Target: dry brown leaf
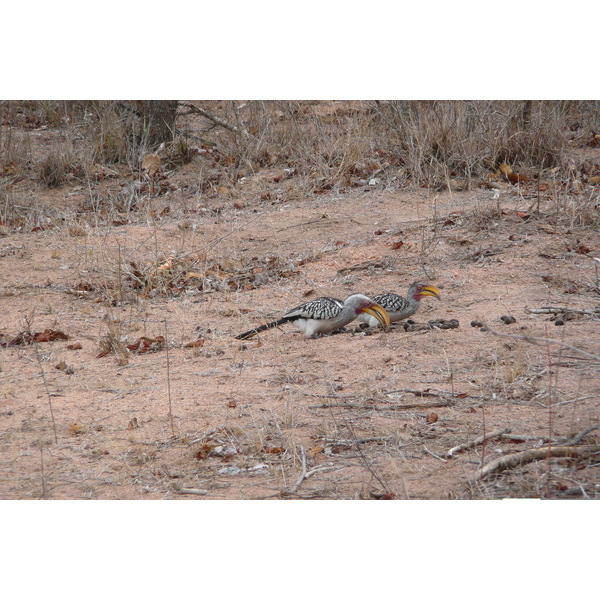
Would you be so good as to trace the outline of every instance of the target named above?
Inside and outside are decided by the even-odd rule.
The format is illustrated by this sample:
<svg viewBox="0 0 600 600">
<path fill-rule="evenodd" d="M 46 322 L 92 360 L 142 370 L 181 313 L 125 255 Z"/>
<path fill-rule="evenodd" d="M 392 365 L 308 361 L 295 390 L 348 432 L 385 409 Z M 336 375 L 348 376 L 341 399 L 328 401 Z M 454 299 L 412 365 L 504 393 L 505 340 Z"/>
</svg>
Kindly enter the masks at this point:
<svg viewBox="0 0 600 600">
<path fill-rule="evenodd" d="M 510 173 L 506 175 L 506 176 L 511 183 L 522 183 L 530 181 L 527 177 L 513 173 Z"/>
<path fill-rule="evenodd" d="M 205 342 L 204 338 L 199 338 L 198 340 L 185 344 L 184 348 L 198 348 L 203 346 Z"/>
<path fill-rule="evenodd" d="M 500 173 L 506 176 L 507 176 L 513 173 L 511 166 L 507 163 L 501 163 L 498 169 Z"/>
<path fill-rule="evenodd" d="M 42 332 L 34 334 L 32 342 L 48 342 L 58 340 L 68 340 L 69 336 L 60 331 L 47 329 Z"/>
<path fill-rule="evenodd" d="M 75 422 L 69 426 L 69 434 L 75 436 L 85 433 L 85 428 L 81 425 Z"/>
<path fill-rule="evenodd" d="M 428 414 L 426 419 L 428 423 L 432 424 L 438 421 L 439 417 L 437 413 L 436 413 L 433 412 Z"/>
<path fill-rule="evenodd" d="M 149 172 L 151 176 L 157 171 L 160 165 L 161 161 L 160 156 L 153 154 L 149 154 L 142 160 L 142 169 Z"/>
</svg>

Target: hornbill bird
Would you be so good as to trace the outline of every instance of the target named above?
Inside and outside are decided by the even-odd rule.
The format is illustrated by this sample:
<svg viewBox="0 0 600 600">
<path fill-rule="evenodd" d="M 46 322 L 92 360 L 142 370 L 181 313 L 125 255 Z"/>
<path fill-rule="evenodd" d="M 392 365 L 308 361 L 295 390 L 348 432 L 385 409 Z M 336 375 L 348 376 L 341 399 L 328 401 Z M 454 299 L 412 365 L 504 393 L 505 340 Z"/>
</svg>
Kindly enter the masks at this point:
<svg viewBox="0 0 600 600">
<path fill-rule="evenodd" d="M 284 314 L 280 319 L 257 327 L 236 336 L 237 339 L 248 339 L 261 332 L 278 326 L 288 322 L 292 323 L 308 338 L 313 338 L 321 334 L 329 333 L 342 327 L 359 317 L 363 315 L 367 316 L 375 322 L 384 327 L 390 324 L 390 319 L 385 309 L 380 305 L 362 294 L 352 294 L 344 301 L 329 297 L 321 297 L 300 305 Z"/>
<path fill-rule="evenodd" d="M 406 298 L 395 293 L 386 293 L 374 296 L 372 300 L 382 306 L 388 314 L 391 322 L 399 321 L 407 318 L 416 313 L 419 308 L 422 297 L 429 296 L 433 296 L 440 300 L 440 290 L 436 287 L 432 285 L 427 285 L 419 282 L 415 282 L 410 285 Z M 378 326 L 380 322 L 376 319 L 372 318 L 369 314 L 360 314 L 357 319 L 367 324 L 370 328 Z"/>
</svg>

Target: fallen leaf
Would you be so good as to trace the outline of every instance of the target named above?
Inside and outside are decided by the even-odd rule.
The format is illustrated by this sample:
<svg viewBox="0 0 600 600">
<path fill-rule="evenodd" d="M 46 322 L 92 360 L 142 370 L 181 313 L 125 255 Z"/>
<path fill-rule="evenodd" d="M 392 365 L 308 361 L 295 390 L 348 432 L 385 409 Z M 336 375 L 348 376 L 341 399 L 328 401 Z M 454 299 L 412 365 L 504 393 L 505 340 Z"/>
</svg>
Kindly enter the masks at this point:
<svg viewBox="0 0 600 600">
<path fill-rule="evenodd" d="M 524 183 L 530 181 L 527 177 L 513 173 L 511 173 L 506 175 L 507 179 L 512 183 Z"/>
<path fill-rule="evenodd" d="M 205 341 L 203 338 L 199 338 L 199 339 L 193 342 L 188 343 L 183 347 L 188 348 L 199 348 L 203 346 Z"/>
<path fill-rule="evenodd" d="M 69 426 L 69 431 L 70 435 L 76 436 L 85 433 L 85 428 L 81 425 L 75 422 Z"/>
<path fill-rule="evenodd" d="M 142 170 L 147 171 L 149 176 L 152 177 L 156 174 L 159 168 L 161 160 L 159 155 L 154 154 L 149 154 L 143 159 L 142 164 Z"/>
<path fill-rule="evenodd" d="M 508 163 L 501 163 L 499 166 L 499 172 L 504 175 L 507 176 L 513 173 L 512 169 Z"/>
<path fill-rule="evenodd" d="M 69 336 L 60 331 L 47 329 L 42 332 L 34 334 L 33 337 L 33 342 L 48 342 L 58 340 L 68 340 Z"/>
<path fill-rule="evenodd" d="M 162 349 L 165 341 L 163 336 L 156 336 L 156 338 L 150 338 L 142 336 L 135 343 L 127 345 L 127 349 L 133 352 L 141 353 L 145 353 Z"/>
</svg>

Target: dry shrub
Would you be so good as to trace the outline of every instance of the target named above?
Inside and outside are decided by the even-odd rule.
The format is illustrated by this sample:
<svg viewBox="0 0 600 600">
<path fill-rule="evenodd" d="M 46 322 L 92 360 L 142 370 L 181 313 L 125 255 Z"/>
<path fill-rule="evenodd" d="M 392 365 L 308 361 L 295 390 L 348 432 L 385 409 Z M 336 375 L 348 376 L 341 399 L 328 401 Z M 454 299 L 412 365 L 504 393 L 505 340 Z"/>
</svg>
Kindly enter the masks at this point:
<svg viewBox="0 0 600 600">
<path fill-rule="evenodd" d="M 128 136 L 127 134 L 129 122 L 128 118 L 124 118 L 117 112 L 116 102 L 103 102 L 94 103 L 93 108 L 93 113 L 96 120 L 90 124 L 90 128 L 95 136 L 95 153 L 93 161 L 102 164 L 112 164 L 122 162 L 126 162 L 128 157 Z"/>
<path fill-rule="evenodd" d="M 29 132 L 16 131 L 13 127 L 7 127 L 0 132 L 0 175 L 15 175 L 20 173 L 33 162 L 32 155 L 31 138 Z"/>
<path fill-rule="evenodd" d="M 561 102 L 447 101 L 413 102 L 400 101 L 376 104 L 375 110 L 387 132 L 386 149 L 402 156 L 411 175 L 415 180 L 435 184 L 441 183 L 449 176 L 463 176 L 469 179 L 479 176 L 502 163 L 548 168 L 559 164 L 565 144 L 566 119 L 569 106 Z"/>
<path fill-rule="evenodd" d="M 215 132 L 213 136 L 229 158 L 230 176 L 235 182 L 241 169 L 255 172 L 266 166 L 279 165 L 296 169 L 299 174 L 334 179 L 336 183 L 351 185 L 353 175 L 363 180 L 388 167 L 400 167 L 415 184 L 438 185 L 447 183 L 449 177 L 465 177 L 470 181 L 487 173 L 503 162 L 536 170 L 563 165 L 565 148 L 569 131 L 577 131 L 580 136 L 591 134 L 598 122 L 598 102 L 552 101 L 405 101 L 371 102 L 208 102 L 201 105 L 238 130 L 215 129 L 215 124 L 207 121 L 206 133 Z"/>
<path fill-rule="evenodd" d="M 76 168 L 77 160 L 72 145 L 63 142 L 54 144 L 51 150 L 41 162 L 38 168 L 38 176 L 41 183 L 47 187 L 51 188 L 60 186 L 68 180 L 68 176 L 73 173 Z"/>
</svg>

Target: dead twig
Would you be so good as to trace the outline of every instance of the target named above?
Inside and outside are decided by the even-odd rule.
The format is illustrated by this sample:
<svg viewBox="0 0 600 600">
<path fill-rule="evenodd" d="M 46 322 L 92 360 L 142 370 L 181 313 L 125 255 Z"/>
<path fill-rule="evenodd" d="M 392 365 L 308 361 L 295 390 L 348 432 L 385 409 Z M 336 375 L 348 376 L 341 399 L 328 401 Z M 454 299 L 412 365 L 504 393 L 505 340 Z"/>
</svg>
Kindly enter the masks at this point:
<svg viewBox="0 0 600 600">
<path fill-rule="evenodd" d="M 591 399 L 597 398 L 600 396 L 596 395 L 590 395 L 571 400 L 560 402 L 555 404 L 554 406 L 556 407 L 570 404 L 574 403 Z"/>
<path fill-rule="evenodd" d="M 320 471 L 329 470 L 337 468 L 338 467 L 328 466 L 317 467 L 309 471 L 306 470 L 307 467 L 306 462 L 306 452 L 303 446 L 298 446 L 301 455 L 302 467 L 302 472 L 294 485 L 288 490 L 287 494 L 295 494 L 298 489 L 303 482 L 303 481 L 307 479 L 314 474 Z"/>
<path fill-rule="evenodd" d="M 493 461 L 475 473 L 468 481 L 472 483 L 485 478 L 495 472 L 518 466 L 526 463 L 549 458 L 561 458 L 565 457 L 576 458 L 586 455 L 593 454 L 600 452 L 600 445 L 592 445 L 588 446 L 563 446 L 547 447 L 536 449 L 532 449 L 502 457 Z"/>
<path fill-rule="evenodd" d="M 172 484 L 172 488 L 176 493 L 181 494 L 201 495 L 202 496 L 208 495 L 208 492 L 209 491 L 195 488 L 186 488 L 178 484 Z"/>
<path fill-rule="evenodd" d="M 520 340 L 537 345 L 547 346 L 552 344 L 561 346 L 590 359 L 600 362 L 600 356 L 592 354 L 572 345 L 567 344 L 562 341 L 551 338 L 545 338 L 523 335 L 519 335 L 503 334 L 487 328 L 485 332 L 498 337 Z"/>
<path fill-rule="evenodd" d="M 443 390 L 436 390 L 428 388 L 424 390 L 416 390 L 405 388 L 398 388 L 400 389 L 391 390 L 383 392 L 384 395 L 390 395 L 400 393 L 409 393 L 414 395 L 418 397 L 449 397 L 459 399 L 467 396 L 467 394 L 451 392 Z"/>
<path fill-rule="evenodd" d="M 596 316 L 600 317 L 600 308 L 596 308 L 589 310 L 576 309 L 567 307 L 543 306 L 538 309 L 532 309 L 526 308 L 525 312 L 532 314 L 554 314 L 571 313 L 575 314 L 592 316 Z"/>
<path fill-rule="evenodd" d="M 469 442 L 463 443 L 458 446 L 454 447 L 447 451 L 446 455 L 449 459 L 456 453 L 471 448 L 484 442 L 488 440 L 496 437 L 500 437 L 511 432 L 510 428 L 506 428 L 493 431 L 485 435 L 483 435 Z"/>
<path fill-rule="evenodd" d="M 385 436 L 383 437 L 377 437 L 365 438 L 353 440 L 336 439 L 328 438 L 322 438 L 321 441 L 329 445 L 342 446 L 350 446 L 355 444 L 376 442 L 392 440 L 394 436 Z"/>
<path fill-rule="evenodd" d="M 254 136 L 245 129 L 241 129 L 208 112 L 204 109 L 196 106 L 189 102 L 179 101 L 180 105 L 190 109 L 191 111 L 199 114 L 219 126 L 229 130 L 237 135 L 241 135 L 249 139 L 257 140 Z"/>
<path fill-rule="evenodd" d="M 425 444 L 424 443 L 423 448 L 428 454 L 429 454 L 442 462 L 447 463 L 448 461 L 437 454 L 429 450 Z"/>
<path fill-rule="evenodd" d="M 588 427 L 588 428 L 580 432 L 570 439 L 566 441 L 558 442 L 563 446 L 574 446 L 579 444 L 584 437 L 596 429 L 600 428 L 600 424 L 596 424 L 596 425 Z"/>
<path fill-rule="evenodd" d="M 342 403 L 332 404 L 325 404 L 309 405 L 308 408 L 315 409 L 337 408 L 356 409 L 379 411 L 402 410 L 435 408 L 452 406 L 453 404 L 451 399 L 445 401 L 426 403 L 398 404 L 391 404 L 383 406 L 378 406 L 359 404 Z"/>
<path fill-rule="evenodd" d="M 519 442 L 523 442 L 532 441 L 544 443 L 555 443 L 555 439 L 541 436 L 534 436 L 511 434 L 502 434 L 501 439 L 510 441 Z"/>
</svg>

